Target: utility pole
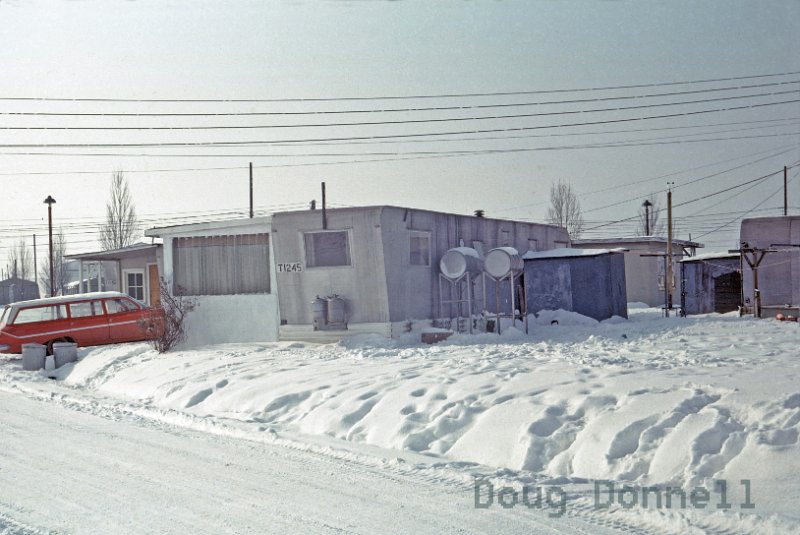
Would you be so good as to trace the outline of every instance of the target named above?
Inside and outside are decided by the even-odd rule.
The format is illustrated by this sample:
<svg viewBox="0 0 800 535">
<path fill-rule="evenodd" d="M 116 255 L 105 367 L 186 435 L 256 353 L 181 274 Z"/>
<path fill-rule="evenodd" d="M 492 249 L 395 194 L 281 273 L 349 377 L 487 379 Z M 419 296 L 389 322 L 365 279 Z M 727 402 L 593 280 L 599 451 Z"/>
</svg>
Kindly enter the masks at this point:
<svg viewBox="0 0 800 535">
<path fill-rule="evenodd" d="M 253 165 L 251 161 L 249 164 L 249 206 L 250 208 L 249 217 L 252 218 L 254 217 L 254 209 L 253 186 Z"/>
<path fill-rule="evenodd" d="M 33 254 L 34 264 L 33 268 L 34 274 L 34 278 L 37 288 L 38 292 L 38 283 L 39 285 L 38 276 L 37 251 L 36 242 L 36 234 L 33 234 Z"/>
<path fill-rule="evenodd" d="M 784 180 L 784 208 L 783 215 L 786 216 L 788 215 L 788 187 L 787 174 L 788 170 L 787 166 L 784 166 L 784 172 L 783 176 Z"/>
<path fill-rule="evenodd" d="M 647 198 L 643 204 L 645 211 L 645 236 L 651 236 L 650 223 L 650 208 L 653 204 Z"/>
<path fill-rule="evenodd" d="M 325 182 L 321 183 L 322 207 L 322 226 L 323 230 L 327 230 L 327 224 L 326 201 L 326 186 Z"/>
<path fill-rule="evenodd" d="M 48 206 L 48 218 L 49 240 L 49 258 L 50 280 L 50 297 L 55 296 L 55 281 L 54 266 L 53 249 L 52 206 L 56 201 L 50 195 L 44 201 Z"/>
<path fill-rule="evenodd" d="M 673 231 L 672 208 L 672 194 L 671 187 L 675 182 L 668 182 L 667 205 L 668 232 L 667 243 L 667 264 L 665 274 L 666 275 L 665 286 L 667 289 L 667 302 L 666 317 L 669 317 L 669 311 L 672 307 L 672 292 L 673 270 Z"/>
<path fill-rule="evenodd" d="M 758 280 L 758 267 L 767 253 L 778 252 L 774 247 L 766 248 L 750 247 L 748 243 L 743 243 L 739 250 L 729 250 L 729 253 L 739 253 L 747 263 L 751 269 L 753 277 L 753 313 L 754 317 L 761 317 L 761 298 Z"/>
</svg>

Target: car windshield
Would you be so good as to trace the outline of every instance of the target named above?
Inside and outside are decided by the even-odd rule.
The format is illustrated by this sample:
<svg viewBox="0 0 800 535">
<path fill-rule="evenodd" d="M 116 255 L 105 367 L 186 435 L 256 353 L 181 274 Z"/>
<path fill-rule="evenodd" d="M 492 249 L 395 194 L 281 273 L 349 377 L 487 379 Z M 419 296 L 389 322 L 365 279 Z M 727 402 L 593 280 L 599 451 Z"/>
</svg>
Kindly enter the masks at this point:
<svg viewBox="0 0 800 535">
<path fill-rule="evenodd" d="M 0 325 L 2 325 L 5 323 L 8 312 L 10 308 L 9 306 L 5 306 L 0 314 Z"/>
</svg>

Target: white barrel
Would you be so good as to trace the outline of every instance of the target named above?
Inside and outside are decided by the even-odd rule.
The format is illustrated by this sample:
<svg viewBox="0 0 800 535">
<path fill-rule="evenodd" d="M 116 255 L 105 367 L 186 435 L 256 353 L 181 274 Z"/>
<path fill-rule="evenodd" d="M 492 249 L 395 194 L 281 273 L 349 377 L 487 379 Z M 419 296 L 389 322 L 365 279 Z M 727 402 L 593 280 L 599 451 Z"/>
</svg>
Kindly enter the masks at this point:
<svg viewBox="0 0 800 535">
<path fill-rule="evenodd" d="M 459 247 L 448 250 L 442 257 L 440 261 L 440 272 L 447 278 L 452 280 L 457 279 L 468 272 L 474 275 L 478 274 L 482 271 L 483 263 L 478 252 L 474 249 L 466 247 Z"/>
<path fill-rule="evenodd" d="M 45 345 L 33 343 L 22 344 L 22 364 L 24 370 L 34 371 L 43 369 L 45 365 L 46 347 Z"/>
<path fill-rule="evenodd" d="M 68 363 L 77 361 L 77 344 L 70 342 L 53 342 L 53 352 L 56 369 Z"/>
<path fill-rule="evenodd" d="M 524 263 L 518 251 L 512 247 L 499 247 L 489 251 L 486 256 L 484 264 L 486 272 L 495 279 L 503 278 L 511 273 L 518 273 L 522 271 L 524 267 Z"/>
</svg>

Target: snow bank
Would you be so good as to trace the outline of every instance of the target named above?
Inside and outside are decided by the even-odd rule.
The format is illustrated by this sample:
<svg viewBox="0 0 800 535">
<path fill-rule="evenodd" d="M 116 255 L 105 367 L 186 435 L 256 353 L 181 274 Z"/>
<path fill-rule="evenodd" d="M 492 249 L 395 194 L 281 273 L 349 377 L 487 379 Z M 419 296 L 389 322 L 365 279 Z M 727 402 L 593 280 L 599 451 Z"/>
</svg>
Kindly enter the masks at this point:
<svg viewBox="0 0 800 535">
<path fill-rule="evenodd" d="M 597 322 L 568 311 L 544 311 L 533 321 L 531 336 L 509 327 L 502 335 L 458 335 L 432 346 L 360 336 L 339 344 L 322 345 L 290 343 L 222 345 L 159 356 L 140 343 L 84 350 L 78 363 L 59 372 L 64 385 L 203 417 L 233 419 L 272 429 L 325 436 L 392 449 L 402 449 L 448 460 L 530 472 L 549 478 L 607 479 L 642 486 L 713 487 L 715 480 L 731 481 L 731 500 L 744 500 L 739 480 L 749 480 L 759 515 L 779 514 L 793 522 L 800 521 L 794 502 L 800 498 L 800 367 L 796 362 L 798 325 L 719 315 L 663 319 L 657 311 L 639 310 L 627 321 Z M 0 365 L 0 381 L 34 380 L 17 366 Z"/>
</svg>

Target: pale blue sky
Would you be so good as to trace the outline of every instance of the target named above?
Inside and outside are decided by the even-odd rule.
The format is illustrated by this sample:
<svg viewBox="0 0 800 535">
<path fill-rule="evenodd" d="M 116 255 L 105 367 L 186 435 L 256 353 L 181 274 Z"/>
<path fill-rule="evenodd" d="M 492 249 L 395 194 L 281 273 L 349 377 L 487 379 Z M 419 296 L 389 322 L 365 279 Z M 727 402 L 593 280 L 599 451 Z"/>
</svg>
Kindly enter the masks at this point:
<svg viewBox="0 0 800 535">
<path fill-rule="evenodd" d="M 0 97 L 179 99 L 270 99 L 429 95 L 553 90 L 686 81 L 799 72 L 800 2 L 793 0 L 753 1 L 366 1 L 15 1 L 0 0 Z M 800 159 L 799 104 L 794 104 L 616 124 L 475 135 L 482 138 L 513 135 L 546 136 L 504 140 L 387 142 L 293 147 L 104 149 L 116 153 L 145 153 L 149 156 L 19 156 L 7 152 L 104 152 L 100 149 L 0 148 L 0 266 L 17 233 L 30 234 L 46 214 L 43 198 L 52 194 L 74 252 L 94 249 L 92 223 L 102 217 L 111 170 L 147 171 L 128 175 L 141 214 L 247 210 L 247 162 L 256 164 L 256 205 L 298 205 L 318 196 L 319 182 L 326 179 L 332 204 L 394 204 L 462 212 L 483 208 L 492 216 L 544 219 L 550 183 L 568 179 L 579 194 L 590 226 L 634 215 L 644 198 L 675 180 L 677 203 L 769 173 Z M 766 97 L 629 111 L 402 125 L 197 131 L 99 131 L 10 130 L 6 127 L 275 125 L 465 117 L 590 109 L 669 102 L 669 98 L 445 111 L 245 117 L 48 117 L 6 114 L 10 112 L 133 113 L 191 112 L 316 111 L 520 103 L 644 94 L 800 80 L 800 75 L 727 82 L 606 91 L 441 99 L 298 103 L 115 103 L 0 101 L 0 145 L 16 144 L 241 141 L 367 136 L 513 128 L 605 120 L 796 99 L 800 83 L 676 97 L 680 101 L 765 92 L 795 91 Z M 676 209 L 676 216 L 709 215 L 678 222 L 679 237 L 702 234 L 752 208 L 781 185 L 778 176 L 724 202 L 740 190 Z M 605 148 L 541 149 L 604 142 L 630 142 L 703 133 L 699 138 L 742 137 L 746 139 Z M 739 225 L 733 224 L 701 240 L 718 249 L 733 245 Z M 420 159 L 429 152 L 520 149 L 521 151 Z M 242 154 L 238 157 L 163 158 L 153 155 L 166 153 Z M 592 235 L 633 233 L 634 223 L 593 230 Z M 395 154 L 388 162 L 334 164 L 329 162 L 385 159 L 374 152 Z M 690 185 L 684 183 L 743 164 L 751 164 Z M 780 123 L 700 126 L 786 118 Z M 800 178 L 793 183 L 792 206 L 800 206 Z M 236 169 L 165 172 L 152 170 L 213 168 Z M 779 206 L 779 194 L 757 209 Z M 300 155 L 321 152 L 340 156 L 311 157 Z M 654 130 L 692 126 L 696 129 Z"/>
</svg>

